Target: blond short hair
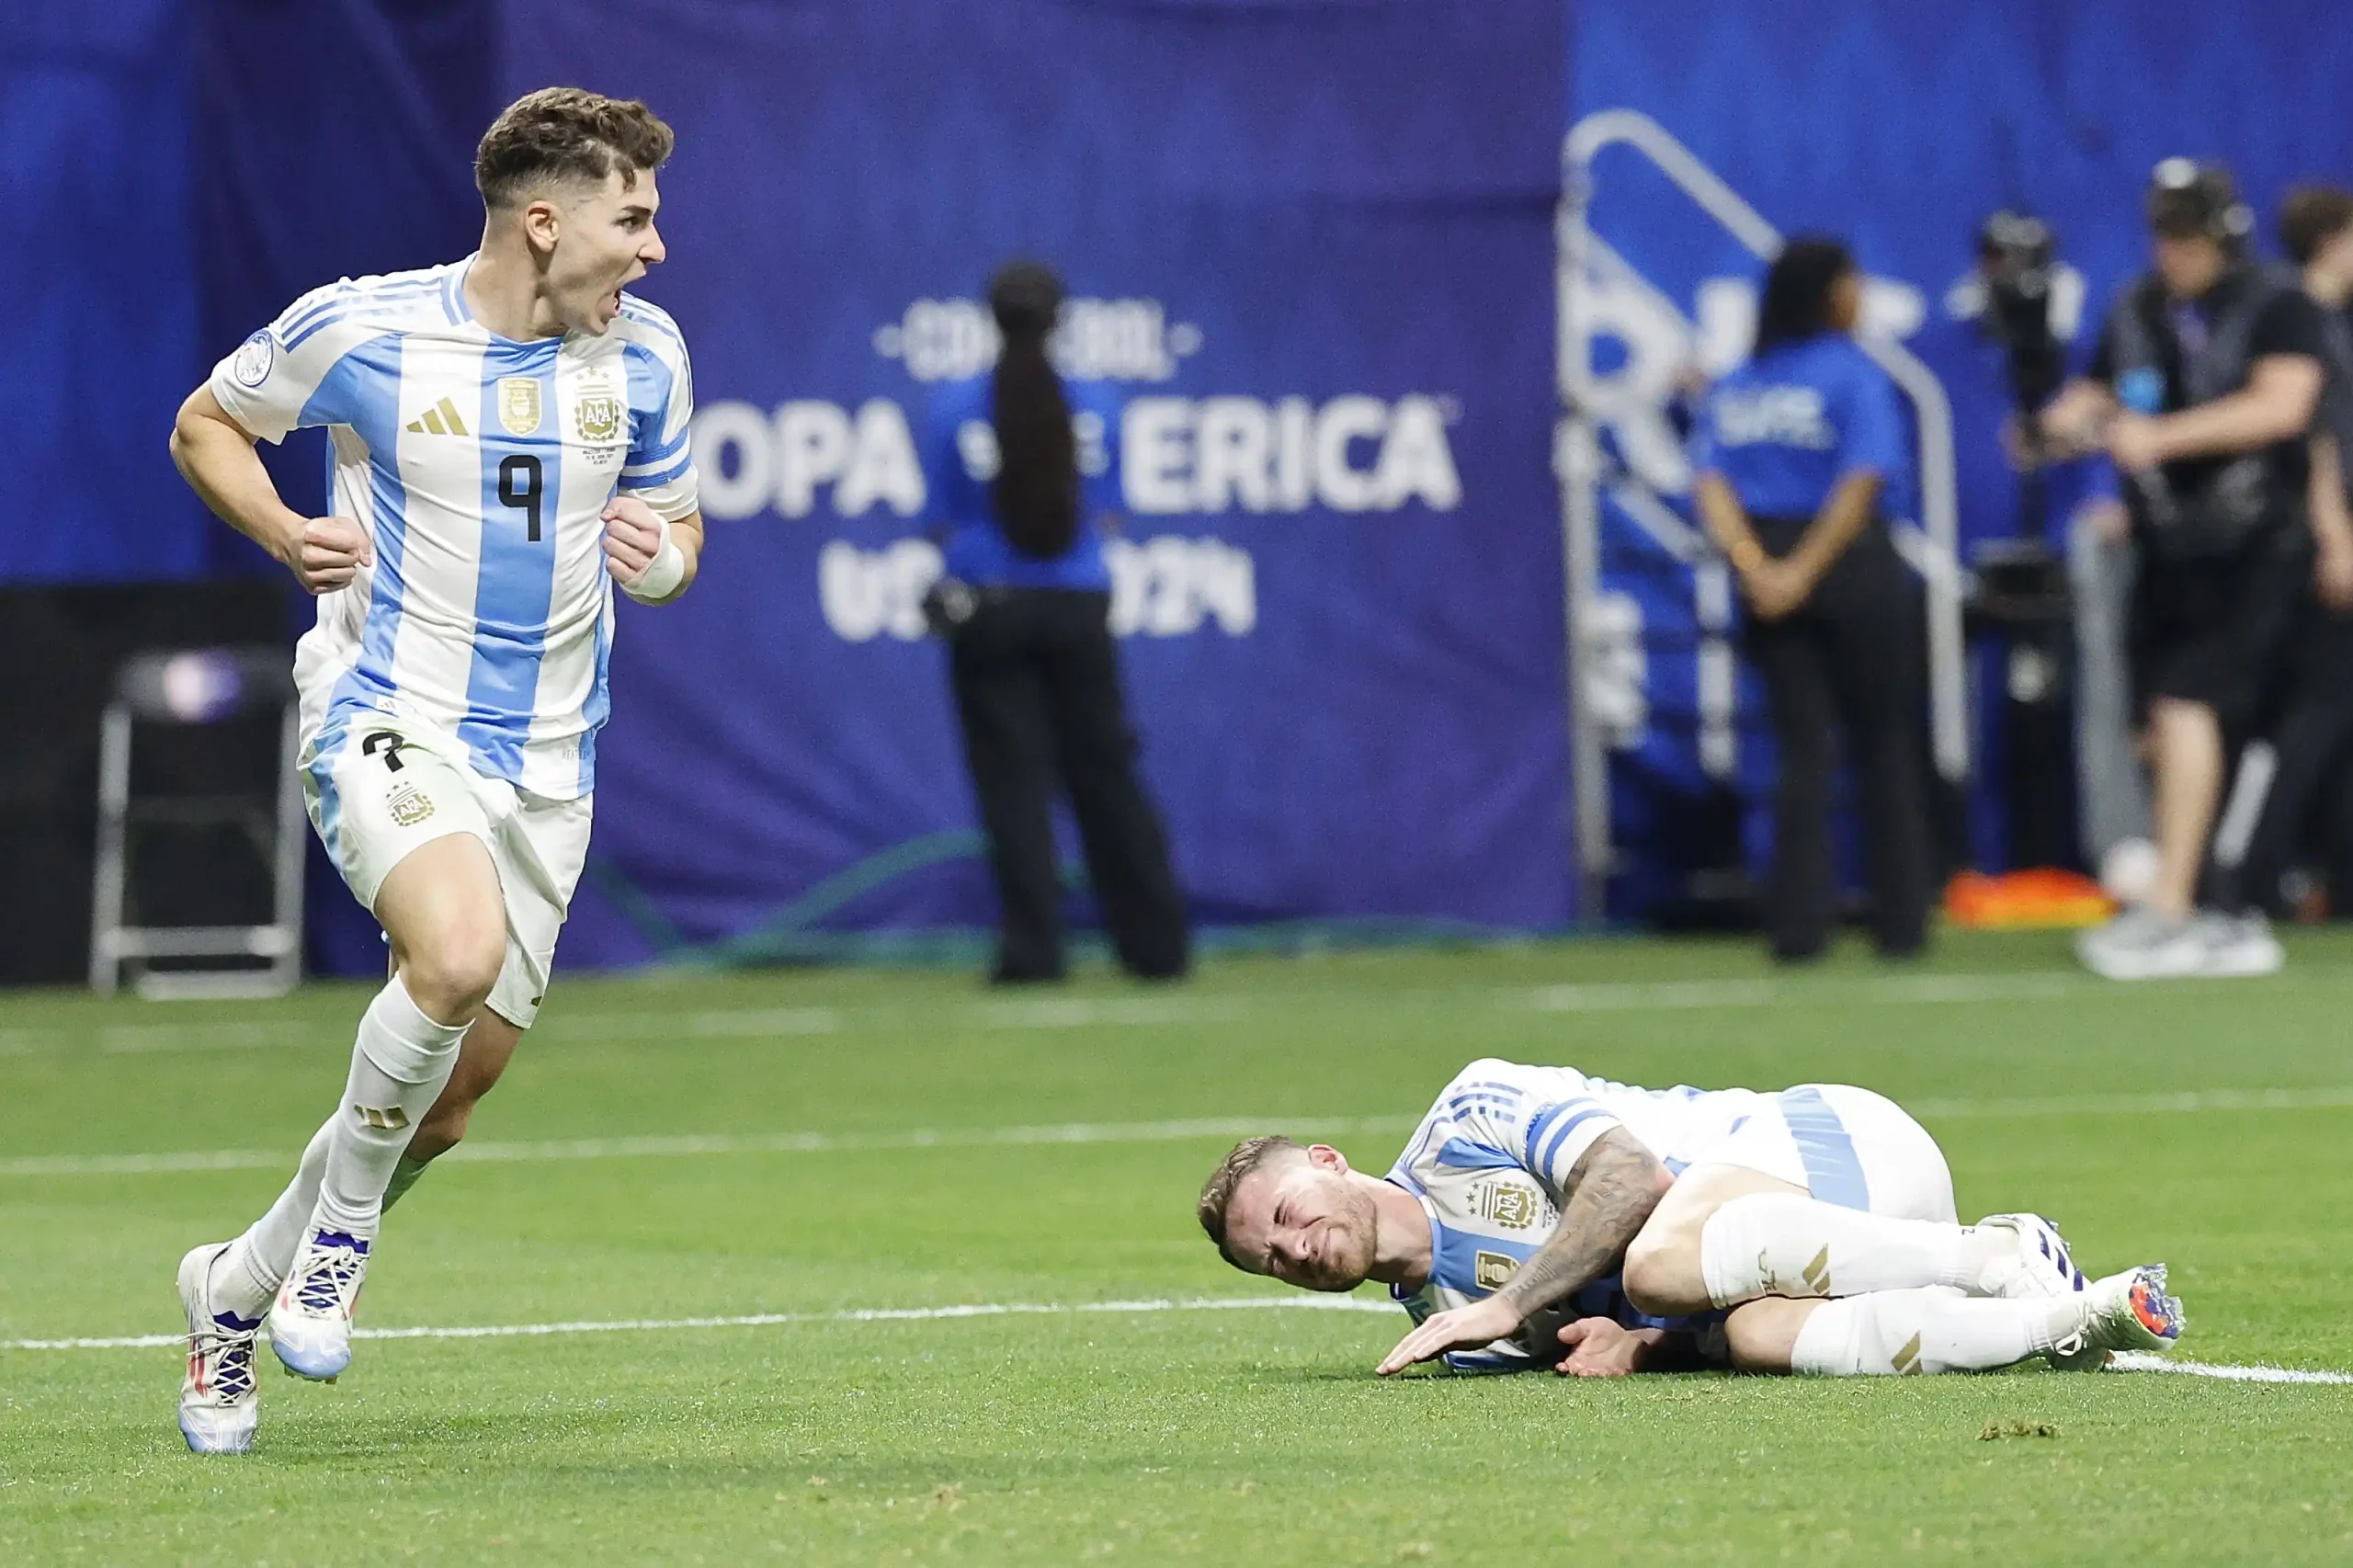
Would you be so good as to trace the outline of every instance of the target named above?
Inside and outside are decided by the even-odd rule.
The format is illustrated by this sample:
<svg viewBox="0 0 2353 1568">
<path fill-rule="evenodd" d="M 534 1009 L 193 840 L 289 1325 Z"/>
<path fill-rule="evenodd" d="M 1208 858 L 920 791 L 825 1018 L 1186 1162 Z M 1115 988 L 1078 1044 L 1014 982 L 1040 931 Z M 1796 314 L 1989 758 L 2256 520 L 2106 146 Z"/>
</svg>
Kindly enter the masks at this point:
<svg viewBox="0 0 2353 1568">
<path fill-rule="evenodd" d="M 1273 1156 L 1284 1151 L 1305 1152 L 1304 1146 L 1283 1135 L 1267 1135 L 1243 1141 L 1233 1148 L 1207 1180 L 1197 1202 L 1197 1218 L 1225 1260 L 1238 1267 L 1243 1267 L 1228 1249 L 1226 1238 L 1227 1211 L 1239 1184 Z"/>
</svg>

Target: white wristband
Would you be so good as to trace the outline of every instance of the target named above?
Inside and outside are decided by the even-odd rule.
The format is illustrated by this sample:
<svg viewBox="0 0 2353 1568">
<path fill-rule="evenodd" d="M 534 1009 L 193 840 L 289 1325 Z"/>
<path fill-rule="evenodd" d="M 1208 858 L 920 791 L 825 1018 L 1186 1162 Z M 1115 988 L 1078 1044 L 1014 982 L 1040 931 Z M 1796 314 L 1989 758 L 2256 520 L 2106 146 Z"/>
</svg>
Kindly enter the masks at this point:
<svg viewBox="0 0 2353 1568">
<path fill-rule="evenodd" d="M 668 520 L 657 518 L 661 531 L 661 543 L 654 556 L 635 585 L 621 584 L 625 593 L 640 602 L 655 603 L 667 598 L 678 590 L 686 575 L 686 562 L 683 552 L 671 537 L 671 528 Z"/>
</svg>

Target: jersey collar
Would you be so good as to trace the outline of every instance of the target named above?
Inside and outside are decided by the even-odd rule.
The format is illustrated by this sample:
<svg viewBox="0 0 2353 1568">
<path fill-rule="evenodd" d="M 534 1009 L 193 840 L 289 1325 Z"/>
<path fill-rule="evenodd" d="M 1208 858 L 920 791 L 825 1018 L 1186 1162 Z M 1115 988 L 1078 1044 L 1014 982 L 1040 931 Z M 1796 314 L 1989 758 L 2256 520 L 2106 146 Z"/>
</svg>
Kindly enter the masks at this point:
<svg viewBox="0 0 2353 1568">
<path fill-rule="evenodd" d="M 473 322 L 473 317 L 464 294 L 463 285 L 479 256 L 477 251 L 461 259 L 445 278 L 442 290 L 442 303 L 451 324 L 460 325 Z"/>
</svg>

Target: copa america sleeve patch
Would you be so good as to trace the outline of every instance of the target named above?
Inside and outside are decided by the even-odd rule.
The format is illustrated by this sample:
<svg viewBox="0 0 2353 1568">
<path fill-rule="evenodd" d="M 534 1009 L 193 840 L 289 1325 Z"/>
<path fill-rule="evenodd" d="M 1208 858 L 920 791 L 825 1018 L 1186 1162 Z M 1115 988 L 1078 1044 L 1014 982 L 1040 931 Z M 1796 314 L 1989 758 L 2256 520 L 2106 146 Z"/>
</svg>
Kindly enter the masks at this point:
<svg viewBox="0 0 2353 1568">
<path fill-rule="evenodd" d="M 275 342 L 268 329 L 256 332 L 245 340 L 235 353 L 231 369 L 233 379 L 246 389 L 257 389 L 266 381 L 274 365 Z"/>
</svg>

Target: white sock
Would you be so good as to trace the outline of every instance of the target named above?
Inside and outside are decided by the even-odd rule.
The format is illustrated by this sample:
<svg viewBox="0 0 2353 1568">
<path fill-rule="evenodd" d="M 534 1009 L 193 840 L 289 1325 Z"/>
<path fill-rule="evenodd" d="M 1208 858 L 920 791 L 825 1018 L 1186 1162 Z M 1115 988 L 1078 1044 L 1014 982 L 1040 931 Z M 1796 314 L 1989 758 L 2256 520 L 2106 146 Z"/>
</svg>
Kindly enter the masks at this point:
<svg viewBox="0 0 2353 1568">
<path fill-rule="evenodd" d="M 370 1005 L 360 1023 L 343 1102 L 326 1127 L 326 1157 L 317 1201 L 317 1224 L 367 1239 L 376 1233 L 383 1196 L 401 1153 L 406 1149 L 415 1127 L 436 1101 L 452 1072 L 469 1024 L 443 1025 L 423 1015 L 395 974 Z"/>
<path fill-rule="evenodd" d="M 1800 1330 L 1790 1355 L 1790 1371 L 1830 1376 L 1874 1375 L 1995 1369 L 2052 1349 L 2056 1331 L 2072 1326 L 2077 1312 L 2075 1303 L 2063 1300 L 2013 1300 L 1969 1297 L 1957 1288 L 1937 1286 L 1873 1292 L 1830 1301 L 1814 1309 Z"/>
<path fill-rule="evenodd" d="M 305 1149 L 295 1176 L 267 1211 L 213 1260 L 209 1284 L 215 1305 L 245 1317 L 257 1317 L 267 1310 L 299 1247 L 301 1233 L 314 1210 L 327 1159 L 330 1123 L 321 1127 Z"/>
<path fill-rule="evenodd" d="M 1956 1224 L 1886 1218 L 1794 1195 L 1757 1194 L 1733 1199 L 1711 1214 L 1701 1229 L 1701 1276 L 1714 1305 L 1722 1310 L 1762 1296 L 1828 1297 L 1940 1285 L 1974 1289 L 1990 1248 L 2016 1245 L 2007 1232 L 1980 1242 L 1974 1233 Z"/>
</svg>

